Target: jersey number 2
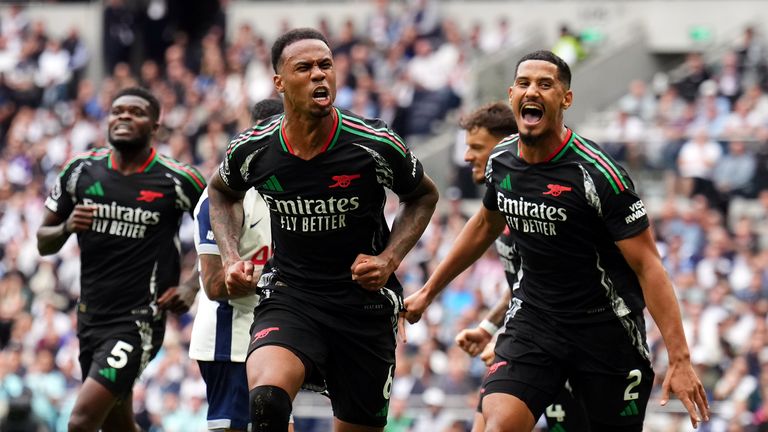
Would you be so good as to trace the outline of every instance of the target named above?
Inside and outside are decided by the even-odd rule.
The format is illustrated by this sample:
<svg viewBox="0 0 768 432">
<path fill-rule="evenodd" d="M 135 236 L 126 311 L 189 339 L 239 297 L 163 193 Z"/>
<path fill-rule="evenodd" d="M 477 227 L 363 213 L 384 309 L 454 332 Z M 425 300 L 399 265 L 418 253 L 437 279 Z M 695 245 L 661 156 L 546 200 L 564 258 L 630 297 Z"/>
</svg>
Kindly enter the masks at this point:
<svg viewBox="0 0 768 432">
<path fill-rule="evenodd" d="M 641 383 L 642 375 L 641 371 L 638 369 L 634 369 L 629 372 L 627 379 L 635 379 L 629 383 L 625 390 L 624 395 L 624 400 L 636 400 L 639 396 L 638 392 L 630 391 Z"/>
<path fill-rule="evenodd" d="M 123 341 L 118 341 L 110 352 L 111 356 L 107 358 L 107 363 L 112 367 L 116 369 L 123 368 L 127 364 L 128 360 L 128 353 L 132 352 L 134 348 L 133 346 Z"/>
</svg>

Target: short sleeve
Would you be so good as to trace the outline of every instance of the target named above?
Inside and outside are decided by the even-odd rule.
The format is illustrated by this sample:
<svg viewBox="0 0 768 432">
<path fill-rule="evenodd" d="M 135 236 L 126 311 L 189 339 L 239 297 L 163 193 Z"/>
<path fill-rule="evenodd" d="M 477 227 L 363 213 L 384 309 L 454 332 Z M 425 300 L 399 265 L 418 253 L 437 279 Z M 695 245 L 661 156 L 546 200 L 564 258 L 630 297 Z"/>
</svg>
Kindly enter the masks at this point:
<svg viewBox="0 0 768 432">
<path fill-rule="evenodd" d="M 195 230 L 194 235 L 196 252 L 200 255 L 206 254 L 215 255 L 220 255 L 211 225 L 209 213 L 209 201 L 206 189 L 196 207 L 194 213 L 194 222 Z"/>
<path fill-rule="evenodd" d="M 234 190 L 241 191 L 245 191 L 249 188 L 244 179 L 243 172 L 247 172 L 248 168 L 248 161 L 246 153 L 246 146 L 242 146 L 247 141 L 248 133 L 244 132 L 237 137 L 231 140 L 223 160 L 220 164 L 218 170 L 219 175 L 223 182 L 229 187 Z"/>
<path fill-rule="evenodd" d="M 644 203 L 634 190 L 634 185 L 624 172 L 624 185 L 616 192 L 615 185 L 604 184 L 598 189 L 600 196 L 602 215 L 607 229 L 614 241 L 618 241 L 635 236 L 650 226 Z"/>
<path fill-rule="evenodd" d="M 66 218 L 73 211 L 76 201 L 75 193 L 75 188 L 77 180 L 77 176 L 72 174 L 81 171 L 73 169 L 73 165 L 79 165 L 83 161 L 74 161 L 69 163 L 57 177 L 54 184 L 45 201 L 45 207 L 62 218 Z"/>
</svg>

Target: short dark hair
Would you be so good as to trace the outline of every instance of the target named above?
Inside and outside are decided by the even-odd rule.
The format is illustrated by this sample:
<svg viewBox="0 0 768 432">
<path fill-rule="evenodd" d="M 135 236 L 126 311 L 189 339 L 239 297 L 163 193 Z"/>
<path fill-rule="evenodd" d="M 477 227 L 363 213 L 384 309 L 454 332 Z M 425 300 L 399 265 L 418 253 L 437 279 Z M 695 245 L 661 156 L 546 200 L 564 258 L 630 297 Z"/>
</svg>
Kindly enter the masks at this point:
<svg viewBox="0 0 768 432">
<path fill-rule="evenodd" d="M 148 89 L 141 87 L 128 87 L 118 91 L 112 100 L 112 103 L 119 98 L 123 96 L 136 96 L 146 100 L 150 106 L 150 114 L 155 121 L 158 121 L 160 116 L 160 104 L 158 100 Z"/>
<path fill-rule="evenodd" d="M 555 65 L 558 71 L 558 79 L 564 84 L 567 89 L 570 88 L 571 82 L 571 70 L 567 63 L 561 58 L 552 52 L 547 50 L 538 50 L 525 55 L 517 63 L 515 70 L 515 76 L 517 76 L 517 71 L 521 63 L 530 60 L 539 60 L 549 62 Z"/>
<path fill-rule="evenodd" d="M 251 119 L 254 124 L 258 123 L 267 118 L 275 115 L 280 114 L 284 111 L 283 103 L 281 99 L 271 98 L 269 99 L 264 99 L 254 104 L 251 110 Z"/>
<path fill-rule="evenodd" d="M 312 28 L 297 28 L 289 31 L 280 36 L 274 43 L 271 50 L 271 58 L 274 71 L 278 74 L 278 69 L 284 49 L 289 45 L 301 40 L 310 39 L 315 39 L 323 42 L 330 48 L 330 44 L 325 36 L 320 32 Z"/>
<path fill-rule="evenodd" d="M 518 131 L 513 112 L 511 108 L 508 104 L 501 102 L 494 102 L 482 106 L 473 111 L 461 120 L 459 124 L 464 129 L 469 131 L 475 128 L 486 128 L 490 134 L 495 137 L 502 138 L 517 133 Z"/>
</svg>

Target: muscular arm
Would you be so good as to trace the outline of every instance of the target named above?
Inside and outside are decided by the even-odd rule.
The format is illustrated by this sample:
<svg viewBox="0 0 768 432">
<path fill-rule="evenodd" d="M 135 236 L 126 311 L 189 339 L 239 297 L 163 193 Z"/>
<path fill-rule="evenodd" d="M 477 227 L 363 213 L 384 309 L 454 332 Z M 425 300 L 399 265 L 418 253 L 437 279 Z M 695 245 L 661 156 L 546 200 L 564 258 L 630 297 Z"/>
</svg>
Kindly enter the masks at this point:
<svg viewBox="0 0 768 432">
<path fill-rule="evenodd" d="M 487 314 L 485 319 L 496 325 L 497 327 L 501 327 L 504 322 L 504 320 L 506 313 L 509 308 L 509 303 L 511 299 L 511 289 L 504 291 L 501 297 Z"/>
<path fill-rule="evenodd" d="M 424 286 L 418 291 L 407 298 L 405 302 L 406 308 L 405 317 L 412 323 L 417 322 L 427 307 L 444 288 L 447 284 L 481 257 L 502 231 L 505 223 L 503 216 L 500 212 L 491 211 L 482 206 L 479 211 L 466 223 L 445 259 L 440 263 Z"/>
<path fill-rule="evenodd" d="M 66 221 L 61 219 L 58 215 L 46 209 L 43 221 L 37 232 L 37 246 L 39 253 L 43 256 L 53 254 L 59 251 L 71 234 L 66 228 Z"/>
<path fill-rule="evenodd" d="M 246 193 L 233 190 L 227 186 L 216 171 L 211 178 L 208 185 L 209 209 L 211 224 L 221 256 L 221 261 L 226 264 L 241 260 L 238 251 L 238 245 L 243 219 L 243 214 L 238 205 Z"/>
<path fill-rule="evenodd" d="M 49 255 L 58 252 L 67 240 L 71 233 L 77 233 L 89 230 L 93 219 L 94 206 L 79 204 L 74 207 L 72 212 L 66 220 L 52 211 L 46 209 L 42 224 L 37 233 L 37 244 L 38 250 L 41 255 Z"/>
<path fill-rule="evenodd" d="M 224 270 L 220 256 L 211 254 L 199 254 L 202 281 L 204 290 L 208 298 L 215 301 L 227 300 L 231 299 L 238 298 L 252 294 L 253 293 L 246 293 L 230 294 L 226 288 Z M 258 274 L 254 273 L 254 278 L 259 278 Z"/>
<path fill-rule="evenodd" d="M 455 341 L 457 345 L 471 356 L 475 356 L 483 352 L 491 341 L 494 335 L 491 331 L 483 328 L 482 323 L 476 327 L 463 329 L 456 337 Z M 503 323 L 506 312 L 508 310 L 511 297 L 511 290 L 505 290 L 501 297 L 483 319 L 500 328 Z"/>
<path fill-rule="evenodd" d="M 394 221 L 389 241 L 382 253 L 375 257 L 362 254 L 357 257 L 351 268 L 353 279 L 366 289 L 376 290 L 384 286 L 389 277 L 398 267 L 405 256 L 414 246 L 426 228 L 434 212 L 439 194 L 433 182 L 428 176 L 424 175 L 421 182 L 411 194 L 399 196 L 400 202 L 400 209 Z"/>
<path fill-rule="evenodd" d="M 701 419 L 696 412 L 697 407 L 704 419 L 708 418 L 708 405 L 703 387 L 692 367 L 689 350 L 683 329 L 680 309 L 671 282 L 664 269 L 653 239 L 650 227 L 638 235 L 616 243 L 628 263 L 638 277 L 649 312 L 660 330 L 668 352 L 669 368 L 663 384 L 662 404 L 666 404 L 670 390 L 677 395 L 686 407 L 690 415 L 694 428 Z"/>
<path fill-rule="evenodd" d="M 221 256 L 224 282 L 228 292 L 240 294 L 251 293 L 257 280 L 254 276 L 254 264 L 240 257 L 238 249 L 239 238 L 243 222 L 243 211 L 238 207 L 245 194 L 229 188 L 216 172 L 210 180 L 208 192 L 209 200 L 209 214 L 212 228 Z"/>
</svg>

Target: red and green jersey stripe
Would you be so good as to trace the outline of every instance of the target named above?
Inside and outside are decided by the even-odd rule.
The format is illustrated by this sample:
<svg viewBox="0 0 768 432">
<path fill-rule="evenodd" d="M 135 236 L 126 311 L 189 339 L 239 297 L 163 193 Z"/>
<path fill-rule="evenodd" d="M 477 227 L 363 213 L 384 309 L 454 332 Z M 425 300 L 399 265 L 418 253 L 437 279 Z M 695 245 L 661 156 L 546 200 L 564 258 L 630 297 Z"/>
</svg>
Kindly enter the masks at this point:
<svg viewBox="0 0 768 432">
<path fill-rule="evenodd" d="M 332 117 L 334 122 L 331 130 L 323 146 L 320 151 L 322 153 L 334 147 L 341 131 L 341 121 L 340 123 L 341 114 L 338 109 L 334 107 L 332 113 Z M 284 151 L 295 154 L 293 149 L 289 142 L 285 133 L 285 129 L 281 121 L 280 128 L 280 134 L 279 136 L 281 145 Z"/>
<path fill-rule="evenodd" d="M 236 138 L 231 141 L 226 153 L 227 157 L 231 157 L 231 155 L 237 148 L 243 144 L 260 139 L 267 136 L 271 135 L 278 130 L 285 115 L 281 115 L 280 117 L 268 123 L 255 126 L 247 131 L 242 133 Z"/>
<path fill-rule="evenodd" d="M 400 154 L 405 157 L 407 152 L 407 148 L 401 138 L 385 127 L 379 128 L 374 128 L 363 121 L 354 117 L 342 116 L 342 129 L 350 133 L 387 144 L 394 148 Z"/>
<path fill-rule="evenodd" d="M 136 172 L 140 173 L 148 171 L 156 162 L 157 158 L 156 150 L 152 147 L 150 154 L 143 164 L 138 168 Z M 110 153 L 108 161 L 108 168 L 114 170 L 116 165 L 114 161 L 114 153 Z"/>
<path fill-rule="evenodd" d="M 202 175 L 195 169 L 187 165 L 178 162 L 166 156 L 158 155 L 157 161 L 162 165 L 179 174 L 183 177 L 190 181 L 190 182 L 198 192 L 202 192 L 205 186 L 205 181 Z"/>
<path fill-rule="evenodd" d="M 85 159 L 99 160 L 109 156 L 111 152 L 111 148 L 100 148 L 102 149 L 93 150 L 85 153 L 81 153 L 76 155 L 70 159 L 64 167 L 59 174 L 60 177 L 64 175 L 71 166 L 77 161 Z"/>
<path fill-rule="evenodd" d="M 568 145 L 561 149 L 558 153 L 552 160 L 555 161 L 561 158 L 565 153 L 567 149 L 571 148 L 576 153 L 584 159 L 595 166 L 605 177 L 616 194 L 618 194 L 628 188 L 627 182 L 620 169 L 601 151 L 573 132 L 573 136 Z"/>
</svg>

